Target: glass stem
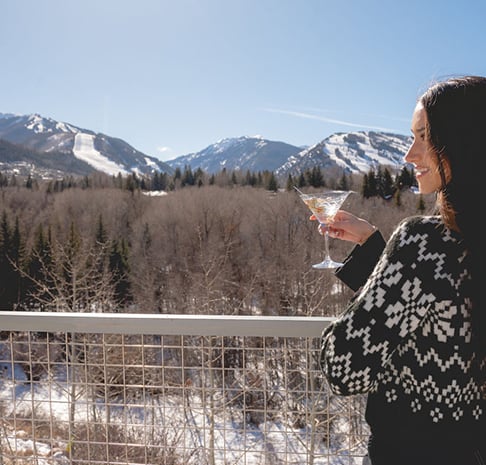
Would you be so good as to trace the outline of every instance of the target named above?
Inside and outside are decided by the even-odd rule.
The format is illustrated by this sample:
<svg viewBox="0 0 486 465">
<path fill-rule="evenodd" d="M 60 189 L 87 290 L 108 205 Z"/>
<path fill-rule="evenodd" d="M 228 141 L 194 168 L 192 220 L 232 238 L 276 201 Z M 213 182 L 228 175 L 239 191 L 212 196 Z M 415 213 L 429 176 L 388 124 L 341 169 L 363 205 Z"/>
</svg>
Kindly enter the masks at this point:
<svg viewBox="0 0 486 465">
<path fill-rule="evenodd" d="M 329 237 L 328 232 L 326 229 L 325 236 L 325 258 L 326 260 L 330 260 L 329 245 Z"/>
</svg>

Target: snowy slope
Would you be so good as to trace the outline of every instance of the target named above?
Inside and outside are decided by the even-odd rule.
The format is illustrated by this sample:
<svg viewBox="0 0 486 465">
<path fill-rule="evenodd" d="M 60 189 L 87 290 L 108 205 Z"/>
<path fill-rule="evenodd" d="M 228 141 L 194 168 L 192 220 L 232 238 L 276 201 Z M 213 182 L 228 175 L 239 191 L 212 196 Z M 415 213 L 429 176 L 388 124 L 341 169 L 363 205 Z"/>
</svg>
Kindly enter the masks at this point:
<svg viewBox="0 0 486 465">
<path fill-rule="evenodd" d="M 36 156 L 46 158 L 55 153 L 65 153 L 65 164 L 62 163 L 62 157 L 58 162 L 58 169 L 70 174 L 86 174 L 91 171 L 102 171 L 111 175 L 124 174 L 134 172 L 139 174 L 152 173 L 156 171 L 172 173 L 172 169 L 167 164 L 156 158 L 140 152 L 121 139 L 78 127 L 68 123 L 56 121 L 37 114 L 23 115 L 4 114 L 0 113 L 0 139 L 39 152 Z M 73 171 L 72 156 L 82 161 L 87 165 L 80 168 L 78 163 L 73 165 L 78 171 Z M 15 160 L 21 162 L 26 160 Z"/>
<path fill-rule="evenodd" d="M 79 159 L 84 161 L 92 166 L 97 170 L 113 175 L 117 175 L 118 173 L 125 174 L 129 173 L 124 168 L 124 167 L 112 161 L 94 148 L 94 135 L 82 133 L 77 133 L 75 136 L 73 150 L 74 156 Z"/>
</svg>

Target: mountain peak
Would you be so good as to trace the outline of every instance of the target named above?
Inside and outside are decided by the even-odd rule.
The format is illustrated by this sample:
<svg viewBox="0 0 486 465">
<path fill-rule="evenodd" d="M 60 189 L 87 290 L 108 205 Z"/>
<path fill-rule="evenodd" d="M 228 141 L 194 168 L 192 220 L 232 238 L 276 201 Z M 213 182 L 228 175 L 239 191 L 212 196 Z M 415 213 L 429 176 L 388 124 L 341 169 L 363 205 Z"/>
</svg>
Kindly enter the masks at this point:
<svg viewBox="0 0 486 465">
<path fill-rule="evenodd" d="M 364 173 L 379 166 L 389 166 L 397 170 L 404 166 L 403 158 L 411 142 L 411 138 L 403 135 L 372 131 L 341 132 L 333 134 L 309 147 L 299 147 L 283 142 L 266 139 L 261 135 L 223 138 L 199 151 L 164 162 L 138 151 L 123 140 L 44 117 L 37 113 L 29 115 L 15 115 L 8 113 L 0 113 L 0 139 L 28 148 L 38 155 L 26 155 L 31 167 L 33 156 L 39 165 L 46 164 L 51 156 L 50 166 L 56 166 L 56 177 L 59 171 L 69 174 L 85 175 L 95 171 L 101 171 L 111 175 L 132 173 L 142 174 L 160 172 L 172 173 L 175 168 L 201 169 L 212 174 L 222 170 L 259 172 L 272 170 L 279 176 L 296 175 L 316 166 L 333 172 Z M 8 163 L 12 158 L 10 153 L 5 152 Z"/>
<path fill-rule="evenodd" d="M 237 137 L 221 139 L 215 143 L 210 145 L 201 151 L 196 153 L 179 157 L 173 160 L 166 162 L 173 168 L 183 168 L 188 165 L 193 169 L 200 168 L 209 173 L 215 173 L 221 171 L 222 169 L 233 170 L 253 171 L 254 172 L 267 170 L 272 171 L 276 169 L 280 166 L 292 155 L 298 152 L 299 148 L 283 142 L 272 141 L 265 139 L 261 136 L 256 137 L 252 136 Z"/>
<path fill-rule="evenodd" d="M 111 175 L 126 174 L 133 172 L 140 174 L 151 173 L 156 171 L 172 173 L 172 169 L 165 163 L 155 158 L 138 151 L 122 140 L 77 127 L 71 124 L 58 121 L 35 113 L 30 115 L 20 115 L 2 114 L 0 121 L 0 138 L 14 144 L 21 145 L 37 152 L 40 166 L 44 164 L 47 156 L 56 157 L 60 170 L 70 174 L 79 174 L 84 175 L 97 170 Z"/>
<path fill-rule="evenodd" d="M 193 169 L 200 168 L 209 173 L 216 173 L 224 168 L 228 170 L 275 171 L 277 175 L 297 174 L 318 165 L 324 169 L 332 169 L 352 173 L 364 173 L 381 165 L 399 169 L 403 166 L 403 157 L 407 150 L 410 143 L 410 138 L 406 136 L 372 131 L 357 131 L 348 133 L 335 133 L 309 147 L 297 147 L 283 142 L 271 141 L 259 136 L 254 137 L 246 136 L 222 139 L 199 152 L 177 158 L 166 162 L 174 168 L 189 166 Z"/>
</svg>

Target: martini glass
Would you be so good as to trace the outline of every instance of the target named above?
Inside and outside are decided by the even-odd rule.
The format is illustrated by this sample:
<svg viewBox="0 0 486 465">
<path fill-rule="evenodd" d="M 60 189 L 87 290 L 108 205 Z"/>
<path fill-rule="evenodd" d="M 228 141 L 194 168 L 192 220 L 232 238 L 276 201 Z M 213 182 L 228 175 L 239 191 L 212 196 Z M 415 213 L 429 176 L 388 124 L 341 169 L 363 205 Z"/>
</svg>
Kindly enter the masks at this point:
<svg viewBox="0 0 486 465">
<path fill-rule="evenodd" d="M 295 188 L 300 197 L 318 220 L 322 226 L 326 227 L 340 208 L 348 196 L 352 191 L 333 190 L 317 193 L 312 193 L 306 194 Z M 336 268 L 342 265 L 342 263 L 335 261 L 330 257 L 329 248 L 329 238 L 327 229 L 324 236 L 325 238 L 325 256 L 322 262 L 312 265 L 313 268 L 318 269 L 331 269 Z"/>
</svg>

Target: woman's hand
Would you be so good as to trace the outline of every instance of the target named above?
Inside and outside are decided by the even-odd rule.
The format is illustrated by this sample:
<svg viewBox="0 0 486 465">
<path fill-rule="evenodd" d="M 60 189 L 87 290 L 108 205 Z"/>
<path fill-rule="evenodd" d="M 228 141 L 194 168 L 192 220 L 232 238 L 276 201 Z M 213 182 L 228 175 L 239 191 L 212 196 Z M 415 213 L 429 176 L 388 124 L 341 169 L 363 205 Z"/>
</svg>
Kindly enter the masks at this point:
<svg viewBox="0 0 486 465">
<path fill-rule="evenodd" d="M 326 227 L 326 226 L 319 225 L 318 229 L 321 234 L 325 233 L 327 228 L 330 237 L 339 239 L 362 245 L 377 229 L 367 221 L 343 210 L 339 210 L 334 217 L 333 221 Z M 313 221 L 318 219 L 313 215 L 309 218 Z"/>
</svg>

